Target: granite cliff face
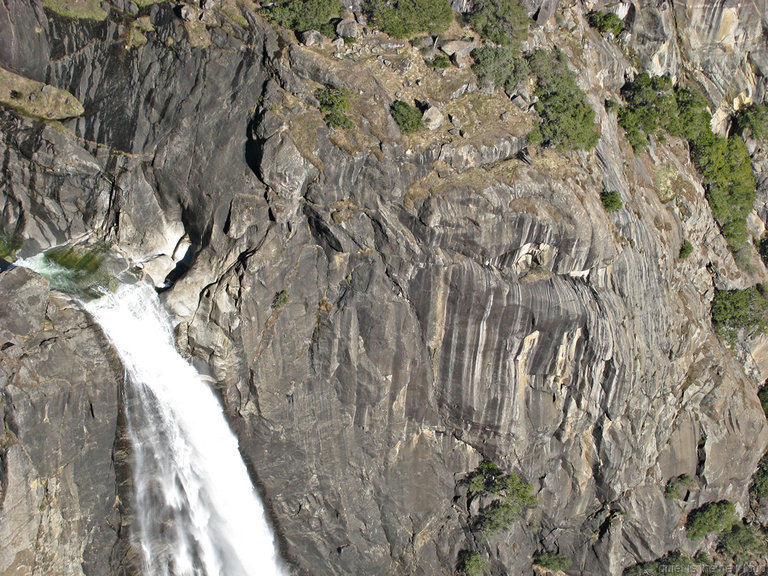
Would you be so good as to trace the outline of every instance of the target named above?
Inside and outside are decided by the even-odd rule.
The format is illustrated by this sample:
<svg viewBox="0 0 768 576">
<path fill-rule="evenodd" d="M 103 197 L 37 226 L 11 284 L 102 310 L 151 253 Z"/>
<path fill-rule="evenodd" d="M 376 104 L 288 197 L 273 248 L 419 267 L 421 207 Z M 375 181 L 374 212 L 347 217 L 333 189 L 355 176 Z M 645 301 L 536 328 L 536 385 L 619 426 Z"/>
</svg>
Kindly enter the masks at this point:
<svg viewBox="0 0 768 576">
<path fill-rule="evenodd" d="M 2 484 L 2 510 L 0 570 L 4 574 L 101 574 L 118 572 L 109 568 L 121 566 L 119 479 L 112 456 L 113 450 L 120 452 L 116 443 L 120 412 L 121 369 L 115 356 L 109 352 L 104 337 L 72 299 L 49 291 L 48 282 L 22 267 L 1 273 L 0 288 L 5 296 L 0 308 L 2 326 L 0 368 L 3 389 Z"/>
<path fill-rule="evenodd" d="M 301 46 L 290 33 L 275 31 L 247 7 L 181 11 L 168 4 L 153 4 L 131 19 L 131 4 L 116 4 L 104 22 L 62 18 L 34 3 L 8 0 L 0 7 L 0 67 L 73 94 L 85 106 L 82 116 L 58 123 L 33 120 L 8 107 L 1 111 L 3 229 L 25 238 L 22 255 L 86 237 L 107 240 L 158 284 L 173 283 L 163 296 L 176 319 L 179 348 L 214 382 L 272 518 L 286 559 L 296 574 L 454 574 L 458 552 L 473 545 L 489 554 L 493 574 L 529 574 L 534 550 L 558 551 L 572 558 L 574 573 L 610 575 L 671 550 L 697 551 L 682 529 L 687 512 L 706 502 L 729 499 L 746 515 L 750 478 L 768 443 L 768 427 L 756 393 L 768 370 L 763 340 L 742 342 L 735 352 L 716 339 L 708 316 L 714 288 L 745 287 L 768 276 L 756 253 L 750 273 L 740 271 L 719 233 L 684 143 L 673 138 L 636 157 L 604 104 L 640 67 L 695 78 L 723 111 L 740 99 L 763 98 L 764 10 L 755 4 L 627 5 L 621 12 L 630 27 L 621 45 L 587 27 L 582 5 L 532 5 L 537 23 L 528 44 L 563 49 L 596 111 L 601 137 L 595 152 L 564 155 L 548 150 L 522 154 L 534 115 L 502 94 L 480 91 L 468 67 L 437 74 L 410 45 L 370 32 L 353 44 Z M 121 423 L 119 362 L 85 315 L 34 273 L 16 269 L 0 273 L 0 381 L 3 387 L 2 485 L 0 574 L 134 574 L 130 538 L 130 496 Z M 463 479 L 485 457 L 533 482 L 539 504 L 508 534 L 475 541 Z M 443 125 L 415 136 L 402 136 L 387 108 L 395 98 L 424 100 L 442 112 Z M 344 85 L 353 92 L 353 131 L 327 129 L 313 92 L 322 84 Z M 683 501 L 664 499 L 666 482 L 682 473 L 696 478 L 699 487 Z M 602 190 L 618 190 L 625 208 L 609 215 L 600 204 Z M 677 258 L 683 238 L 695 246 L 690 259 Z"/>
</svg>

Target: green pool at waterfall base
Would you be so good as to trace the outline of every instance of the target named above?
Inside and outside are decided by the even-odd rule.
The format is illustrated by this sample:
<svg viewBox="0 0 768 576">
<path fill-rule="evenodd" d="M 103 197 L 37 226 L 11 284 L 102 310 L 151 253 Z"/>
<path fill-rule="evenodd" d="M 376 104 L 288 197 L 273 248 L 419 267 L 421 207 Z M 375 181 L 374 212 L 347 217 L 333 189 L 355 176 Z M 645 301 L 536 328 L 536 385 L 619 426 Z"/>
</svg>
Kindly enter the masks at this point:
<svg viewBox="0 0 768 576">
<path fill-rule="evenodd" d="M 102 296 L 106 292 L 116 289 L 117 279 L 106 271 L 104 265 L 108 248 L 107 244 L 99 244 L 85 247 L 75 246 L 59 246 L 26 260 L 30 267 L 48 279 L 52 289 L 72 294 L 88 299 Z"/>
</svg>

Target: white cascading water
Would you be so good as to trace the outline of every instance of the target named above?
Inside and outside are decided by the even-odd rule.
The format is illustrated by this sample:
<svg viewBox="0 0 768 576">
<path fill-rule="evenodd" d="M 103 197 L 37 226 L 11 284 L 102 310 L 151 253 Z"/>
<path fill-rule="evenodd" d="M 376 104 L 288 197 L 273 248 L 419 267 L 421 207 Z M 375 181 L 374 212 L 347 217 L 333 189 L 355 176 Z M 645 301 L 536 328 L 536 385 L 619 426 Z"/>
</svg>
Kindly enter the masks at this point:
<svg viewBox="0 0 768 576">
<path fill-rule="evenodd" d="M 253 488 L 235 438 L 226 421 L 219 401 L 194 368 L 183 359 L 176 350 L 170 321 L 152 287 L 143 283 L 121 285 L 116 292 L 84 304 L 117 350 L 126 370 L 126 417 L 134 455 L 132 466 L 134 521 L 132 527 L 134 538 L 141 550 L 144 576 L 283 576 L 272 535 L 261 503 Z M 67 290 L 73 285 L 72 272 L 46 260 L 41 255 L 16 263 L 34 269 L 50 279 L 52 287 Z"/>
<path fill-rule="evenodd" d="M 176 351 L 170 322 L 153 288 L 140 283 L 120 286 L 115 295 L 107 295 L 85 305 L 118 351 L 128 378 L 126 414 L 134 452 L 133 471 L 135 518 L 134 530 L 142 551 L 146 576 L 274 576 L 283 575 L 263 508 L 254 490 L 238 449 L 237 441 L 228 426 L 218 400 L 196 371 Z"/>
</svg>

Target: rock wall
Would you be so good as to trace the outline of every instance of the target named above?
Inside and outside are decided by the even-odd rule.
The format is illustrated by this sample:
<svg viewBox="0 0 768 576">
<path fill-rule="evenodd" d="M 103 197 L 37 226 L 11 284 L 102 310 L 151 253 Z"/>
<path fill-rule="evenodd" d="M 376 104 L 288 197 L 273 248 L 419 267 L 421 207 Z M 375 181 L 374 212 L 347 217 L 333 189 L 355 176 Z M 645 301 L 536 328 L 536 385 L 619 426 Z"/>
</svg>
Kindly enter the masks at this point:
<svg viewBox="0 0 768 576">
<path fill-rule="evenodd" d="M 4 431 L 0 444 L 1 463 L 0 470 L 0 535 L 3 545 L 0 555 L 0 574 L 50 574 L 73 575 L 118 573 L 126 551 L 119 541 L 122 510 L 113 451 L 120 412 L 120 387 L 122 375 L 118 359 L 110 353 L 105 339 L 71 298 L 49 291 L 47 280 L 23 268 L 16 268 L 0 274 L 0 341 L 0 377 Z"/>
<path fill-rule="evenodd" d="M 766 10 L 765 2 L 718 1 L 714 2 L 641 2 L 629 4 L 625 21 L 632 25 L 626 40 L 640 58 L 641 66 L 655 74 L 669 74 L 677 78 L 686 77 L 695 82 L 706 94 L 717 110 L 715 114 L 716 125 L 722 130 L 726 129 L 729 114 L 744 104 L 765 99 L 765 81 L 768 62 L 768 44 L 764 26 Z"/>
<path fill-rule="evenodd" d="M 758 381 L 712 333 L 708 309 L 714 288 L 741 287 L 767 278 L 756 254 L 752 273 L 740 272 L 718 232 L 684 143 L 673 138 L 636 158 L 604 104 L 637 69 L 620 45 L 586 26 L 582 6 L 553 5 L 528 43 L 565 50 L 597 114 L 602 139 L 593 153 L 535 152 L 528 163 L 522 152 L 533 117 L 502 94 L 483 93 L 466 67 L 439 76 L 409 45 L 366 33 L 353 45 L 302 47 L 291 34 L 274 31 L 249 9 L 206 11 L 198 21 L 183 20 L 167 3 L 146 8 L 146 45 L 135 44 L 132 20 L 114 17 L 100 23 L 63 19 L 39 8 L 6 5 L 1 66 L 69 91 L 85 105 L 83 116 L 59 124 L 23 119 L 9 109 L 2 112 L 2 223 L 26 238 L 22 254 L 87 236 L 109 240 L 159 285 L 168 280 L 163 298 L 176 317 L 179 346 L 216 383 L 250 469 L 269 509 L 286 559 L 296 574 L 454 574 L 458 551 L 475 545 L 489 554 L 494 574 L 529 574 L 534 550 L 558 550 L 573 559 L 576 573 L 620 574 L 624 567 L 678 549 L 691 553 L 697 548 L 679 529 L 687 512 L 704 502 L 729 498 L 745 513 L 749 479 L 768 442 L 768 429 L 756 392 Z M 131 574 L 130 515 L 119 421 L 119 367 L 85 317 L 35 275 L 18 269 L 0 274 L 2 325 L 12 346 L 2 346 L 5 439 L 2 444 L 3 494 L 0 528 L 17 534 L 0 556 L 0 574 Z M 700 16 L 701 7 L 649 7 L 637 4 L 627 10 L 628 38 L 643 62 L 660 62 L 658 71 L 691 72 L 717 104 L 733 86 L 759 97 L 764 76 L 733 73 L 761 39 L 745 3 L 728 12 L 743 29 L 726 59 L 710 57 L 721 25 Z M 485 457 L 533 482 L 539 504 L 509 533 L 483 540 L 473 535 L 463 479 Z M 426 100 L 448 119 L 436 130 L 404 138 L 387 110 L 394 98 Z M 326 83 L 346 85 L 352 92 L 352 132 L 326 128 L 313 91 Z M 682 502 L 664 499 L 666 482 L 686 472 L 701 486 Z M 625 208 L 608 215 L 599 201 L 603 189 L 619 191 Z M 42 29 L 31 46 L 17 40 L 34 25 Z M 677 258 L 683 238 L 695 245 L 690 259 Z M 674 34 L 675 47 L 658 48 Z"/>
</svg>

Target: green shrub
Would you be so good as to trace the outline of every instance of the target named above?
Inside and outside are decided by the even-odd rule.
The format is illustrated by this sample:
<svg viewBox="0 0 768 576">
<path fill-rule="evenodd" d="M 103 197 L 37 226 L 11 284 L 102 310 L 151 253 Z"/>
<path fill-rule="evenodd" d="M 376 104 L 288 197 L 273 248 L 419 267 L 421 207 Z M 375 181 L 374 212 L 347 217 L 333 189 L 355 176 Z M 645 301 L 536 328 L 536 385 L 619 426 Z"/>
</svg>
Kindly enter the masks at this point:
<svg viewBox="0 0 768 576">
<path fill-rule="evenodd" d="M 484 476 L 476 475 L 470 478 L 469 487 L 469 491 L 471 494 L 478 493 L 485 491 L 485 481 Z"/>
<path fill-rule="evenodd" d="M 618 116 L 620 125 L 624 128 L 627 137 L 635 152 L 641 152 L 646 149 L 649 137 L 656 137 L 663 138 L 664 132 L 678 132 L 677 122 L 678 112 L 672 80 L 666 76 L 651 77 L 647 72 L 638 75 L 633 81 L 626 84 L 622 87 L 621 94 L 627 105 L 620 107 Z"/>
<path fill-rule="evenodd" d="M 761 258 L 764 264 L 768 267 L 768 235 L 763 235 L 759 242 L 758 249 Z"/>
<path fill-rule="evenodd" d="M 529 145 L 534 145 L 534 146 L 542 144 L 544 139 L 541 129 L 540 125 L 535 125 L 533 129 L 526 136 L 526 143 Z"/>
<path fill-rule="evenodd" d="M 639 563 L 628 567 L 623 571 L 623 576 L 658 576 L 658 563 L 652 561 L 652 562 Z"/>
<path fill-rule="evenodd" d="M 472 68 L 481 84 L 503 89 L 512 89 L 521 81 L 527 78 L 530 72 L 529 65 L 525 58 L 521 57 L 518 51 L 512 48 L 504 46 L 500 47 L 485 46 L 473 50 L 472 55 L 474 61 Z"/>
<path fill-rule="evenodd" d="M 733 130 L 739 135 L 750 136 L 756 139 L 764 139 L 768 131 L 768 105 L 762 103 L 760 104 L 751 104 L 741 108 L 734 116 Z"/>
<path fill-rule="evenodd" d="M 532 493 L 533 487 L 532 483 L 526 482 L 520 477 L 513 473 L 498 478 L 489 489 L 491 493 L 503 496 L 506 500 L 519 507 L 531 506 L 535 506 L 537 502 L 535 497 Z"/>
<path fill-rule="evenodd" d="M 739 330 L 745 330 L 748 336 L 752 336 L 756 334 L 765 332 L 767 325 L 768 301 L 757 287 L 751 287 L 745 290 L 716 290 L 712 303 L 711 312 L 714 329 L 718 336 L 730 343 L 734 343 Z"/>
<path fill-rule="evenodd" d="M 755 499 L 762 500 L 768 498 L 768 452 L 759 461 L 757 469 L 752 478 L 752 484 L 750 488 L 750 492 Z"/>
<path fill-rule="evenodd" d="M 697 565 L 706 566 L 711 566 L 714 564 L 708 553 L 705 551 L 700 551 L 695 555 L 694 560 Z"/>
<path fill-rule="evenodd" d="M 620 108 L 620 104 L 616 101 L 612 99 L 606 99 L 604 103 L 605 108 L 606 112 L 611 113 L 618 113 Z"/>
<path fill-rule="evenodd" d="M 315 91 L 315 95 L 320 105 L 321 110 L 327 112 L 333 110 L 344 112 L 348 111 L 350 107 L 349 97 L 351 96 L 351 92 L 347 89 L 343 87 L 326 86 Z"/>
<path fill-rule="evenodd" d="M 469 475 L 469 487 L 470 493 L 479 493 L 493 490 L 499 481 L 503 476 L 502 470 L 493 462 L 484 459 L 478 466 L 476 470 Z"/>
<path fill-rule="evenodd" d="M 602 32 L 609 31 L 615 36 L 618 37 L 624 29 L 623 21 L 616 14 L 612 12 L 593 11 L 588 12 L 587 19 L 590 26 Z"/>
<path fill-rule="evenodd" d="M 640 563 L 627 567 L 623 572 L 623 576 L 657 576 L 659 573 L 658 563 L 654 561 L 648 562 Z"/>
<path fill-rule="evenodd" d="M 526 507 L 536 505 L 536 500 L 532 493 L 532 485 L 523 481 L 517 476 L 512 473 L 511 477 L 514 488 L 488 506 L 482 509 L 479 523 L 484 533 L 491 534 L 509 530 L 515 522 L 521 518 Z"/>
<path fill-rule="evenodd" d="M 576 83 L 575 75 L 567 66 L 565 56 L 560 52 L 553 53 L 548 51 L 537 50 L 529 55 L 528 60 L 531 71 L 537 76 L 537 86 L 534 94 L 538 99 L 534 107 L 542 120 L 537 127 L 541 141 L 544 145 L 555 147 L 560 150 L 592 149 L 597 143 L 599 136 L 595 127 L 594 111 L 587 102 L 586 96 Z"/>
<path fill-rule="evenodd" d="M 758 389 L 758 397 L 761 402 L 762 408 L 767 418 L 768 416 L 768 380 Z"/>
<path fill-rule="evenodd" d="M 668 481 L 665 491 L 665 499 L 679 499 L 684 496 L 684 492 L 695 486 L 696 484 L 695 480 L 686 473 Z"/>
<path fill-rule="evenodd" d="M 330 128 L 341 128 L 349 130 L 354 129 L 354 124 L 343 112 L 337 111 L 331 111 L 324 116 L 324 120 Z"/>
<path fill-rule="evenodd" d="M 658 576 L 666 574 L 686 574 L 693 573 L 692 568 L 700 563 L 678 551 L 672 551 L 665 555 L 665 556 L 654 561 L 637 564 L 624 570 L 624 576 Z"/>
<path fill-rule="evenodd" d="M 279 310 L 288 304 L 290 300 L 290 296 L 286 290 L 283 290 L 276 294 L 271 304 L 271 308 L 274 310 Z"/>
<path fill-rule="evenodd" d="M 621 89 L 626 104 L 619 109 L 619 122 L 624 129 L 628 140 L 636 152 L 644 151 L 651 136 L 662 139 L 666 133 L 685 138 L 689 141 L 692 159 L 701 175 L 711 209 L 732 252 L 737 253 L 749 242 L 749 235 L 746 225 L 746 218 L 753 206 L 755 195 L 755 180 L 748 151 L 743 141 L 739 137 L 724 138 L 713 133 L 710 126 L 711 118 L 705 98 L 697 91 L 681 87 L 673 87 L 669 77 L 652 77 L 643 72 Z"/>
<path fill-rule="evenodd" d="M 711 132 L 710 126 L 711 116 L 708 111 L 706 99 L 697 91 L 673 85 L 672 80 L 666 76 L 653 77 L 645 72 L 623 86 L 621 92 L 626 104 L 619 109 L 619 121 L 636 153 L 644 151 L 648 142 L 648 137 L 655 137 L 663 140 L 665 132 L 689 140 L 695 140 L 707 132 Z"/>
<path fill-rule="evenodd" d="M 326 86 L 315 91 L 315 95 L 320 105 L 320 109 L 326 113 L 324 119 L 327 125 L 332 128 L 340 128 L 351 129 L 355 126 L 345 113 L 349 110 L 351 105 L 349 99 L 351 93 L 348 89 L 341 87 Z"/>
<path fill-rule="evenodd" d="M 522 516 L 522 508 L 513 504 L 504 501 L 498 500 L 481 510 L 481 515 L 479 525 L 483 532 L 490 535 L 509 530 Z"/>
<path fill-rule="evenodd" d="M 486 570 L 489 566 L 488 560 L 476 551 L 462 550 L 459 554 L 458 571 L 467 576 L 477 576 Z"/>
<path fill-rule="evenodd" d="M 390 109 L 393 117 L 400 127 L 403 134 L 411 134 L 420 131 L 425 127 L 422 117 L 421 111 L 416 107 L 400 100 L 394 102 Z"/>
<path fill-rule="evenodd" d="M 738 137 L 724 138 L 709 131 L 690 143 L 692 159 L 702 175 L 706 190 L 706 196 L 715 218 L 720 225 L 722 233 L 732 251 L 736 252 L 749 242 L 749 234 L 746 227 L 746 218 L 753 208 L 755 196 L 755 180 L 748 151 L 743 141 Z"/>
<path fill-rule="evenodd" d="M 566 571 L 571 564 L 571 560 L 565 555 L 558 553 L 553 553 L 545 552 L 543 553 L 535 553 L 533 559 L 533 564 L 545 569 L 555 571 Z"/>
<path fill-rule="evenodd" d="M 336 28 L 341 19 L 335 17 L 322 24 L 316 28 L 322 35 L 330 39 L 335 39 L 337 35 Z"/>
<path fill-rule="evenodd" d="M 469 490 L 470 494 L 493 494 L 499 498 L 481 510 L 477 525 L 484 532 L 489 534 L 507 530 L 521 517 L 525 507 L 536 506 L 536 499 L 532 492 L 533 486 L 514 473 L 506 474 L 494 463 L 489 461 L 483 461 L 468 477 Z"/>
<path fill-rule="evenodd" d="M 528 484 L 523 482 L 517 475 L 513 474 L 505 475 L 498 465 L 488 460 L 483 460 L 468 478 L 471 493 L 490 493 L 498 495 L 516 491 L 517 495 L 522 487 L 524 492 Z"/>
<path fill-rule="evenodd" d="M 529 20 L 526 6 L 518 0 L 474 0 L 472 10 L 467 17 L 469 24 L 484 38 L 498 45 L 509 46 L 516 50 L 519 49 L 520 42 L 526 39 L 528 31 Z"/>
<path fill-rule="evenodd" d="M 643 129 L 643 123 L 645 115 L 638 109 L 623 106 L 619 108 L 618 115 L 619 125 L 624 129 L 626 137 L 635 153 L 644 152 L 647 147 L 648 141 L 648 135 Z"/>
<path fill-rule="evenodd" d="M 287 28 L 300 32 L 312 29 L 319 30 L 325 26 L 334 18 L 339 16 L 342 6 L 340 0 L 288 0 L 268 8 L 266 14 L 270 19 Z"/>
<path fill-rule="evenodd" d="M 689 141 L 696 140 L 706 133 L 711 132 L 711 115 L 708 109 L 708 103 L 704 97 L 700 92 L 682 87 L 676 85 L 674 92 L 678 115 L 677 121 L 671 124 L 674 130 L 673 135 L 679 136 Z"/>
<path fill-rule="evenodd" d="M 447 55 L 443 54 L 438 54 L 430 60 L 425 60 L 425 63 L 430 67 L 434 69 L 446 69 L 450 67 L 451 63 L 450 59 Z"/>
<path fill-rule="evenodd" d="M 601 200 L 604 207 L 607 212 L 614 212 L 620 210 L 623 206 L 620 195 L 617 191 L 603 191 L 601 194 Z"/>
<path fill-rule="evenodd" d="M 738 563 L 745 563 L 757 556 L 764 556 L 768 551 L 764 541 L 764 535 L 759 529 L 754 526 L 746 525 L 742 523 L 737 523 L 728 531 L 721 533 L 719 540 L 719 549 Z"/>
<path fill-rule="evenodd" d="M 660 573 L 679 573 L 683 571 L 682 569 L 691 568 L 696 565 L 696 561 L 679 551 L 673 551 L 666 554 L 665 556 L 658 560 L 660 571 Z"/>
<path fill-rule="evenodd" d="M 693 250 L 692 244 L 686 238 L 682 244 L 679 251 L 679 259 L 685 259 L 689 257 Z"/>
<path fill-rule="evenodd" d="M 446 30 L 453 20 L 453 13 L 449 0 L 368 0 L 363 7 L 372 24 L 384 32 L 396 38 L 404 38 L 420 32 L 425 32 L 431 34 L 438 34 Z"/>
<path fill-rule="evenodd" d="M 739 521 L 733 502 L 724 500 L 717 502 L 709 503 L 702 506 L 690 513 L 686 522 L 687 536 L 692 540 L 698 540 L 712 533 L 728 530 Z"/>
</svg>

